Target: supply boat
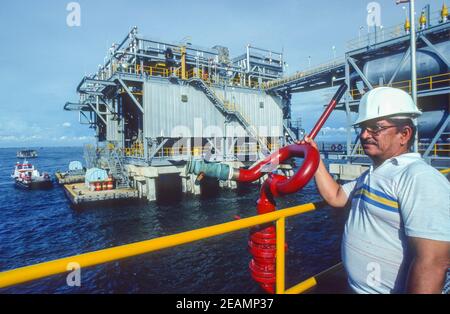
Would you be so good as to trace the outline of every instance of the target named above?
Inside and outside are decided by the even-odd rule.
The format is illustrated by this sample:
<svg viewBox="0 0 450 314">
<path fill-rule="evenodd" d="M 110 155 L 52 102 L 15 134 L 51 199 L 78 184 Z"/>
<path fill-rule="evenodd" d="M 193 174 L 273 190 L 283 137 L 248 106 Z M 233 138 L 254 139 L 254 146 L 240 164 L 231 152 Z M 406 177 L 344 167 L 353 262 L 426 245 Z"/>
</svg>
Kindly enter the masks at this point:
<svg viewBox="0 0 450 314">
<path fill-rule="evenodd" d="M 17 163 L 14 170 L 13 174 L 11 176 L 15 181 L 16 186 L 27 189 L 51 188 L 52 182 L 51 178 L 49 174 L 45 172 L 41 174 L 32 164 L 25 160 L 21 163 Z"/>
</svg>

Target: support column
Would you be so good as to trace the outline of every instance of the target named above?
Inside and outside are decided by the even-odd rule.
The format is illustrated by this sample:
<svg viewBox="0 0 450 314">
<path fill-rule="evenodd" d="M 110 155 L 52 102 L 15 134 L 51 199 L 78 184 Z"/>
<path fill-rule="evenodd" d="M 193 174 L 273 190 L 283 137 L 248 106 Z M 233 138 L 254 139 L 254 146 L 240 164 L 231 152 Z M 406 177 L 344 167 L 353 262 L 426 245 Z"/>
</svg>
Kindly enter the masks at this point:
<svg viewBox="0 0 450 314">
<path fill-rule="evenodd" d="M 156 178 L 146 178 L 147 199 L 149 201 L 155 201 L 156 199 Z"/>
<path fill-rule="evenodd" d="M 417 84 L 416 61 L 416 40 L 415 17 L 415 0 L 409 0 L 410 7 L 410 11 L 411 31 L 410 37 L 411 59 L 411 80 L 412 86 L 411 95 L 416 106 L 418 105 L 417 100 Z M 413 151 L 417 153 L 418 151 L 418 132 L 416 132 L 415 137 L 413 148 Z M 416 117 L 413 121 L 417 130 L 418 128 L 418 121 Z"/>
<path fill-rule="evenodd" d="M 188 186 L 190 187 L 190 191 L 189 192 L 194 195 L 199 195 L 201 194 L 201 190 L 200 185 L 196 185 L 195 182 L 197 176 L 193 174 L 190 174 L 188 178 L 189 182 Z"/>
<path fill-rule="evenodd" d="M 350 81 L 350 66 L 348 61 L 346 57 L 345 66 L 345 83 L 347 84 L 348 88 L 348 89 L 345 95 L 344 94 L 345 108 L 346 114 L 347 128 L 346 147 L 347 155 L 350 155 L 352 151 L 351 148 L 352 139 L 351 132 L 351 125 L 352 123 L 350 106 L 349 104 L 349 100 L 351 96 L 350 92 L 351 88 Z"/>
</svg>

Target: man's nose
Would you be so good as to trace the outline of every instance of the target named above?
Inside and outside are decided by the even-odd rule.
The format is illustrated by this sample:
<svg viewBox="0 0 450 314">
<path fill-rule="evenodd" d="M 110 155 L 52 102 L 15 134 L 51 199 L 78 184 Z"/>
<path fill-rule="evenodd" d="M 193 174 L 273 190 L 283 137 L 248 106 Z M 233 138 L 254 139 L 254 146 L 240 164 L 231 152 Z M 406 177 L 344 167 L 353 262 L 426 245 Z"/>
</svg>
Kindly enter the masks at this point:
<svg viewBox="0 0 450 314">
<path fill-rule="evenodd" d="M 371 138 L 371 134 L 368 132 L 366 128 L 364 128 L 361 130 L 360 137 L 362 139 L 366 139 Z"/>
</svg>

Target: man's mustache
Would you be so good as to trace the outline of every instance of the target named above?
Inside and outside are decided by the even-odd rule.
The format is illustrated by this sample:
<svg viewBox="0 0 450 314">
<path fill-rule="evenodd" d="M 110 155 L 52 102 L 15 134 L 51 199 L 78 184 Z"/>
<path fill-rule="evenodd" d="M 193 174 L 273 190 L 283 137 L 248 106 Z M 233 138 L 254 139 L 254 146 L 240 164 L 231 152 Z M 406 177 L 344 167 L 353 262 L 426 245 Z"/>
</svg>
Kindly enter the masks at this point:
<svg viewBox="0 0 450 314">
<path fill-rule="evenodd" d="M 362 145 L 367 144 L 371 144 L 376 145 L 378 144 L 374 141 L 370 140 L 363 140 L 361 141 Z"/>
</svg>

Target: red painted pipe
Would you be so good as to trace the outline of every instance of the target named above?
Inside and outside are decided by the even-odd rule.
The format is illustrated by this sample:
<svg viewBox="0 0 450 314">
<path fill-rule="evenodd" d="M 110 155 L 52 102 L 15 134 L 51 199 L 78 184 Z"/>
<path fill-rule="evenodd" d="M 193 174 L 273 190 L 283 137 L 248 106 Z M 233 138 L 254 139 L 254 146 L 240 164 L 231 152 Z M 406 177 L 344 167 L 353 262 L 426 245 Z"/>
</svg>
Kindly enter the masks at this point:
<svg viewBox="0 0 450 314">
<path fill-rule="evenodd" d="M 265 159 L 250 169 L 240 169 L 237 180 L 241 182 L 252 182 L 260 178 L 268 171 L 270 176 L 264 182 L 261 188 L 260 197 L 257 202 L 257 214 L 264 214 L 276 210 L 276 206 L 274 197 L 295 193 L 305 186 L 312 178 L 316 171 L 320 161 L 320 155 L 318 151 L 309 144 L 293 144 L 282 148 Z M 251 230 L 248 245 L 253 258 L 250 262 L 249 267 L 252 277 L 266 292 L 271 294 L 275 292 L 276 274 L 276 232 L 273 223 L 257 227 Z M 297 157 L 304 158 L 304 162 L 295 175 L 288 179 L 284 176 L 271 173 L 277 165 L 293 157 Z M 344 83 L 338 90 L 326 109 L 310 133 L 309 137 L 314 139 L 344 93 L 347 87 Z M 269 169 L 263 172 L 263 167 L 269 167 Z"/>
<path fill-rule="evenodd" d="M 327 107 L 327 108 L 323 113 L 310 133 L 308 137 L 314 139 L 328 118 L 332 111 L 340 100 L 344 94 L 347 88 L 347 86 L 344 82 L 339 88 L 335 94 Z"/>
<path fill-rule="evenodd" d="M 305 160 L 302 166 L 292 178 L 287 182 L 280 183 L 280 188 L 272 191 L 279 191 L 280 193 L 273 194 L 276 196 L 284 195 L 296 192 L 306 185 L 313 176 L 317 168 L 320 156 L 317 150 L 313 148 L 308 144 L 292 144 L 282 148 L 268 156 L 268 157 L 250 169 L 240 169 L 237 181 L 242 182 L 252 182 L 262 177 L 265 173 L 271 171 L 262 171 L 264 167 L 269 167 L 269 170 L 274 169 L 281 163 L 293 157 L 305 158 Z M 309 136 L 310 138 L 314 139 L 343 95 L 347 87 L 347 84 L 342 84 L 339 88 L 330 102 L 327 108 L 321 116 L 312 130 Z"/>
</svg>

